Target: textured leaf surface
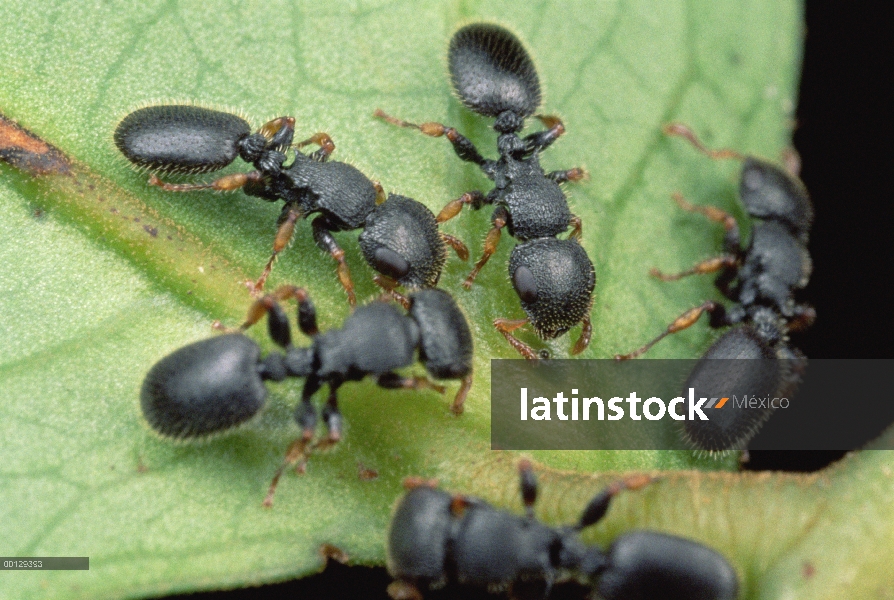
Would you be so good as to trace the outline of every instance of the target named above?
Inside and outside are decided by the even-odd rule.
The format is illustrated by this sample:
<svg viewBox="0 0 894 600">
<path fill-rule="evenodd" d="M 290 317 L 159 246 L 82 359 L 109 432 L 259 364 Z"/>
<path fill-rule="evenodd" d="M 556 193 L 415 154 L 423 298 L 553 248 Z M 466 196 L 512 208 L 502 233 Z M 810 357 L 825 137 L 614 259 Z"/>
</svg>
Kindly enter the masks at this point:
<svg viewBox="0 0 894 600">
<path fill-rule="evenodd" d="M 662 285 L 646 277 L 649 265 L 681 270 L 717 249 L 721 232 L 675 209 L 668 194 L 679 189 L 694 201 L 716 203 L 735 213 L 735 165 L 711 163 L 659 131 L 671 119 L 689 121 L 708 141 L 775 158 L 788 143 L 799 64 L 800 14 L 796 2 L 625 1 L 578 3 L 327 2 L 254 6 L 181 1 L 95 4 L 4 2 L 0 27 L 0 111 L 62 150 L 73 162 L 71 175 L 36 177 L 0 164 L 0 457 L 0 553 L 9 556 L 90 556 L 90 572 L 4 572 L 0 596 L 15 598 L 121 598 L 184 590 L 241 586 L 302 575 L 321 567 L 320 544 L 335 544 L 359 563 L 383 563 L 384 529 L 404 475 L 438 476 L 445 484 L 516 507 L 513 457 L 489 451 L 489 358 L 514 356 L 489 321 L 522 316 L 503 267 L 512 245 L 505 241 L 470 293 L 458 286 L 470 266 L 451 260 L 441 284 L 457 294 L 476 331 L 477 376 L 465 416 L 455 419 L 437 394 L 384 392 L 367 383 L 342 388 L 348 435 L 337 450 L 313 458 L 306 476 L 285 476 L 272 511 L 260 506 L 269 479 L 296 430 L 290 416 L 301 382 L 273 385 L 269 410 L 236 433 L 199 445 L 174 445 L 156 438 L 142 422 L 136 400 L 148 366 L 177 347 L 209 335 L 212 320 L 236 325 L 250 301 L 240 282 L 257 276 L 269 253 L 278 207 L 235 194 L 170 195 L 148 187 L 117 155 L 110 136 L 119 118 L 151 99 L 185 100 L 242 110 L 257 124 L 281 114 L 295 115 L 300 133 L 329 132 L 338 146 L 335 158 L 350 162 L 393 191 L 414 196 L 434 210 L 468 189 L 487 186 L 482 174 L 455 159 L 448 144 L 384 125 L 370 117 L 377 106 L 411 121 L 437 120 L 457 126 L 485 150 L 493 148 L 494 133 L 450 96 L 443 60 L 447 39 L 458 23 L 473 19 L 499 20 L 515 29 L 536 58 L 545 92 L 544 112 L 561 114 L 569 133 L 542 158 L 547 169 L 585 166 L 592 180 L 567 187 L 598 275 L 591 358 L 634 348 L 683 310 L 714 294 L 707 280 Z M 891 471 L 884 452 L 870 452 L 811 479 L 679 471 L 640 495 L 624 498 L 595 535 L 602 542 L 631 526 L 662 527 L 706 540 L 733 559 L 749 597 L 840 597 L 856 581 L 857 597 L 882 597 L 891 590 L 880 560 L 894 549 L 889 529 L 871 525 L 890 522 Z M 604 470 L 687 469 L 698 464 L 686 454 L 543 452 L 536 459 L 559 470 L 544 476 L 544 517 L 559 521 L 573 517 L 599 484 L 585 473 Z M 349 312 L 330 260 L 316 249 L 304 222 L 269 283 L 296 283 L 310 288 L 325 327 L 337 327 Z M 656 347 L 652 356 L 693 357 L 705 348 L 713 335 L 702 324 Z M 362 299 L 376 294 L 352 233 L 339 234 Z M 489 225 L 484 211 L 457 219 L 447 228 L 476 250 Z M 565 336 L 547 347 L 564 357 L 572 341 Z M 374 481 L 360 479 L 360 468 L 379 471 Z"/>
</svg>

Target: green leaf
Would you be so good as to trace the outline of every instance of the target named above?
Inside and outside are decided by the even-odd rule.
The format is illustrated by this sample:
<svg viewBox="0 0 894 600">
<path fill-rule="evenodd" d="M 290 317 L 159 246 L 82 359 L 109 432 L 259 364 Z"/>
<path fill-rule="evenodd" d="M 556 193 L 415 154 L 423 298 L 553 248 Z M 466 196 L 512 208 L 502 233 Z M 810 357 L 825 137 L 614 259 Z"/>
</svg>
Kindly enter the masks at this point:
<svg viewBox="0 0 894 600">
<path fill-rule="evenodd" d="M 7 573 L 0 579 L 0 596 L 20 598 L 121 598 L 184 590 L 243 586 L 308 574 L 322 567 L 321 544 L 339 546 L 357 563 L 382 564 L 389 511 L 407 474 L 437 477 L 447 486 L 517 507 L 514 456 L 489 450 L 489 358 L 515 356 L 489 322 L 522 315 L 503 268 L 512 244 L 505 241 L 470 293 L 458 287 L 470 266 L 451 260 L 441 283 L 458 297 L 476 332 L 476 380 L 463 417 L 454 419 L 437 393 L 384 392 L 368 382 L 342 388 L 347 434 L 337 450 L 313 456 L 305 476 L 284 476 L 273 509 L 260 506 L 271 476 L 297 431 L 290 417 L 302 383 L 271 384 L 270 408 L 238 432 L 201 444 L 172 444 L 151 434 L 136 405 L 141 381 L 150 365 L 176 348 L 210 335 L 213 320 L 236 326 L 250 302 L 242 282 L 257 277 L 269 255 L 279 207 L 238 194 L 165 194 L 127 167 L 110 141 L 119 118 L 153 99 L 182 100 L 242 110 L 258 125 L 273 116 L 295 115 L 299 134 L 328 131 L 338 146 L 334 159 L 350 162 L 391 190 L 414 196 L 435 211 L 466 190 L 487 186 L 478 170 L 457 160 L 447 143 L 385 125 L 370 116 L 376 107 L 412 121 L 438 120 L 456 126 L 487 151 L 494 147 L 494 132 L 452 98 L 443 66 L 446 40 L 461 21 L 479 19 L 502 21 L 518 32 L 537 60 L 545 93 L 544 112 L 562 115 L 569 133 L 542 158 L 546 169 L 586 166 L 592 180 L 568 187 L 574 212 L 584 219 L 583 242 L 597 269 L 593 343 L 584 356 L 605 357 L 637 347 L 681 312 L 715 293 L 706 279 L 662 285 L 646 276 L 650 265 L 682 270 L 718 247 L 721 231 L 674 208 L 669 194 L 678 189 L 694 202 L 718 204 L 737 215 L 734 164 L 713 163 L 659 131 L 670 119 L 689 122 L 709 142 L 775 158 L 789 142 L 799 64 L 800 6 L 794 1 L 536 3 L 338 2 L 249 6 L 245 3 L 169 2 L 81 5 L 54 0 L 42 3 L 5 1 L 0 29 L 0 111 L 68 156 L 64 174 L 0 165 L 0 390 L 0 541 L 7 556 L 90 556 L 90 571 Z M 891 476 L 875 451 L 813 478 L 676 471 L 641 493 L 626 494 L 595 534 L 601 543 L 629 527 L 662 527 L 704 540 L 733 559 L 748 597 L 775 597 L 773 590 L 797 591 L 801 597 L 838 597 L 855 572 L 866 594 L 886 590 L 882 560 L 894 546 L 868 519 L 890 520 Z M 575 517 L 589 495 L 612 475 L 590 476 L 593 471 L 723 468 L 730 465 L 669 452 L 538 452 L 544 479 L 543 517 L 557 523 Z M 267 284 L 295 283 L 310 288 L 325 328 L 338 327 L 349 312 L 330 259 L 316 249 L 304 222 Z M 651 356 L 695 357 L 714 335 L 702 324 L 655 347 Z M 362 299 L 377 294 L 352 232 L 338 234 Z M 487 214 L 475 213 L 456 218 L 447 228 L 475 249 L 488 227 Z M 571 337 L 545 343 L 528 334 L 526 340 L 566 357 Z M 377 479 L 360 478 L 360 469 L 375 469 Z M 260 328 L 251 334 L 269 349 Z"/>
</svg>

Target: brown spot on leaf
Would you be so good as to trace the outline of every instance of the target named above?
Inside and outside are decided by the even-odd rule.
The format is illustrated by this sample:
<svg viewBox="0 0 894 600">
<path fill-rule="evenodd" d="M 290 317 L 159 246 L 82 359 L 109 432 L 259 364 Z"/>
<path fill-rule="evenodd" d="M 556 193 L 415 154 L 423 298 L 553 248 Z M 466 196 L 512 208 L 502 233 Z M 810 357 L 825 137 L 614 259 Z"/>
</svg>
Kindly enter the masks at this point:
<svg viewBox="0 0 894 600">
<path fill-rule="evenodd" d="M 804 562 L 802 569 L 802 574 L 805 579 L 809 579 L 813 577 L 816 573 L 816 569 L 814 565 L 810 562 Z"/>
<path fill-rule="evenodd" d="M 158 229 L 154 227 L 152 227 L 148 225 L 143 225 L 143 229 L 152 237 L 154 238 L 158 236 Z"/>
<path fill-rule="evenodd" d="M 23 171 L 36 176 L 47 174 L 65 174 L 70 172 L 70 165 L 68 160 L 60 150 L 42 140 L 10 119 L 0 115 L 0 159 Z"/>
<path fill-rule="evenodd" d="M 364 465 L 358 461 L 358 476 L 361 481 L 371 481 L 377 479 L 379 475 L 378 471 L 374 469 L 368 468 Z"/>
</svg>

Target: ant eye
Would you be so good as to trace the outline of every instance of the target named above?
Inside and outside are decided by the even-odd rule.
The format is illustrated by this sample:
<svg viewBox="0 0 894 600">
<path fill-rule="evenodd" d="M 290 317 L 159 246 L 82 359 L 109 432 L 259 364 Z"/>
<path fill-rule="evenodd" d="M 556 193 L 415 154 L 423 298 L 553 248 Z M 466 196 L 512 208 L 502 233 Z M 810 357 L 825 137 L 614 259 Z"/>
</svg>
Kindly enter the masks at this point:
<svg viewBox="0 0 894 600">
<path fill-rule="evenodd" d="M 380 247 L 374 252 L 374 267 L 380 272 L 394 279 L 400 279 L 409 273 L 410 267 L 409 263 L 399 254 L 388 248 Z"/>
<path fill-rule="evenodd" d="M 522 302 L 530 304 L 536 302 L 538 298 L 538 294 L 536 282 L 533 274 L 530 269 L 524 266 L 520 266 L 514 272 L 512 278 L 512 282 L 515 289 Z"/>
</svg>

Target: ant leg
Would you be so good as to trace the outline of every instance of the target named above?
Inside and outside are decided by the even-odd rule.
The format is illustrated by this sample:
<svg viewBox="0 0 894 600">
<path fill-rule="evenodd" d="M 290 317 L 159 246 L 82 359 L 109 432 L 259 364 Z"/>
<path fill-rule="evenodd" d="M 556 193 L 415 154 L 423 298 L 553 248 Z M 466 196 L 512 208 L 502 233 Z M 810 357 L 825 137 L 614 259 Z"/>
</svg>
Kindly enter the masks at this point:
<svg viewBox="0 0 894 600">
<path fill-rule="evenodd" d="M 294 117 L 279 117 L 264 124 L 257 132 L 267 140 L 268 146 L 275 147 L 286 147 L 291 145 L 294 132 L 294 127 L 295 121 Z"/>
<path fill-rule="evenodd" d="M 493 325 L 504 337 L 510 345 L 514 348 L 525 358 L 529 360 L 538 360 L 538 355 L 531 347 L 515 337 L 512 332 L 529 323 L 528 319 L 513 320 L 502 318 L 494 319 Z"/>
<path fill-rule="evenodd" d="M 505 208 L 498 206 L 495 210 L 492 216 L 492 220 L 493 226 L 486 236 L 484 246 L 483 254 L 465 280 L 462 285 L 466 289 L 470 289 L 479 272 L 495 252 L 501 237 L 501 229 L 506 226 L 509 216 Z"/>
<path fill-rule="evenodd" d="M 249 136 L 240 143 L 240 156 L 245 160 L 254 164 L 257 169 L 263 173 L 279 174 L 286 157 L 284 152 L 293 142 L 295 117 L 281 117 L 272 120 L 263 125 L 256 134 Z M 268 196 L 264 193 L 258 194 L 246 192 L 251 195 L 259 195 L 264 198 Z"/>
<path fill-rule="evenodd" d="M 571 355 L 577 355 L 584 351 L 590 344 L 592 336 L 592 326 L 589 312 L 582 320 L 582 329 L 581 334 L 571 350 Z"/>
<path fill-rule="evenodd" d="M 286 203 L 283 208 L 277 222 L 278 227 L 276 235 L 274 239 L 272 254 L 258 280 L 250 286 L 254 294 L 259 294 L 263 289 L 265 283 L 272 269 L 274 263 L 279 253 L 288 246 L 293 235 L 295 226 L 298 220 L 303 216 L 300 210 L 294 204 Z"/>
<path fill-rule="evenodd" d="M 243 331 L 255 324 L 266 314 L 273 312 L 279 312 L 283 317 L 277 316 L 275 320 L 281 320 L 285 315 L 278 303 L 293 298 L 298 302 L 298 321 L 302 332 L 310 336 L 317 334 L 315 309 L 306 290 L 297 286 L 286 285 L 280 287 L 274 292 L 255 301 L 249 309 L 245 320 L 239 329 Z M 271 337 L 276 341 L 276 336 L 271 332 Z"/>
<path fill-rule="evenodd" d="M 666 274 L 655 268 L 650 269 L 650 275 L 664 281 L 675 281 L 691 275 L 714 273 L 722 269 L 735 267 L 738 263 L 737 256 L 723 255 L 705 260 L 696 264 L 690 269 L 682 272 L 671 274 Z"/>
<path fill-rule="evenodd" d="M 466 245 L 457 238 L 451 235 L 442 232 L 438 232 L 443 242 L 452 248 L 460 259 L 464 261 L 468 260 L 469 256 L 469 251 Z"/>
<path fill-rule="evenodd" d="M 402 305 L 403 309 L 409 310 L 411 304 L 410 299 L 406 296 L 392 289 L 389 293 L 390 297 L 395 301 Z"/>
<path fill-rule="evenodd" d="M 252 303 L 247 312 L 245 320 L 237 329 L 225 326 L 218 320 L 211 325 L 213 329 L 226 333 L 232 333 L 243 332 L 258 322 L 266 315 L 268 316 L 268 333 L 272 340 L 283 348 L 288 348 L 291 344 L 291 331 L 287 316 L 278 301 L 285 299 L 279 295 L 280 289 L 276 294 L 263 296 Z"/>
<path fill-rule="evenodd" d="M 291 443 L 288 448 L 282 463 L 273 476 L 266 496 L 262 504 L 267 508 L 272 507 L 274 495 L 281 477 L 288 468 L 296 464 L 296 471 L 302 471 L 306 464 L 307 455 L 310 449 L 310 443 L 314 435 L 317 419 L 316 411 L 309 399 L 322 385 L 317 377 L 311 376 L 306 380 L 301 400 L 294 413 L 294 417 L 302 431 L 302 436 Z"/>
<path fill-rule="evenodd" d="M 383 289 L 385 293 L 383 294 L 382 298 L 384 301 L 393 300 L 399 303 L 408 311 L 411 303 L 408 297 L 396 291 L 396 287 L 400 285 L 397 281 L 383 274 L 375 274 L 373 278 L 374 283 Z"/>
<path fill-rule="evenodd" d="M 250 307 L 245 321 L 240 328 L 243 331 L 254 324 L 266 313 L 270 315 L 269 311 L 273 310 L 279 313 L 276 320 L 288 322 L 278 303 L 293 298 L 298 302 L 297 319 L 300 330 L 309 337 L 316 336 L 319 332 L 317 325 L 315 307 L 306 290 L 297 286 L 285 285 L 278 288 L 273 294 L 267 295 L 257 301 Z M 271 328 L 270 337 L 276 341 L 276 337 Z"/>
<path fill-rule="evenodd" d="M 714 286 L 729 300 L 736 302 L 739 297 L 741 290 L 741 284 L 737 282 L 738 268 L 727 268 L 714 280 Z M 738 263 L 734 266 L 738 267 Z"/>
<path fill-rule="evenodd" d="M 268 332 L 271 339 L 282 348 L 291 348 L 291 328 L 286 314 L 275 295 L 266 295 L 253 303 L 249 309 L 245 321 L 239 328 L 243 331 L 259 321 L 266 313 L 268 322 Z"/>
<path fill-rule="evenodd" d="M 247 173 L 237 173 L 224 176 L 210 183 L 202 184 L 174 184 L 161 181 L 155 174 L 151 175 L 148 184 L 152 186 L 160 187 L 162 190 L 170 192 L 187 192 L 199 190 L 210 189 L 217 191 L 234 191 L 244 186 L 249 183 L 255 183 L 263 181 L 263 175 L 257 171 L 252 171 Z"/>
<path fill-rule="evenodd" d="M 729 149 L 711 150 L 705 146 L 690 127 L 685 124 L 676 122 L 663 125 L 662 130 L 665 135 L 680 137 L 685 139 L 691 143 L 698 151 L 713 159 L 734 159 L 743 160 L 744 156 L 740 153 L 734 150 Z"/>
<path fill-rule="evenodd" d="M 787 326 L 788 331 L 793 332 L 799 332 L 808 329 L 814 322 L 816 318 L 816 311 L 812 306 L 806 305 L 796 305 L 793 310 L 794 314 L 792 319 L 788 321 Z"/>
<path fill-rule="evenodd" d="M 344 252 L 337 243 L 335 239 L 327 228 L 325 218 L 321 216 L 314 219 L 312 223 L 313 237 L 318 246 L 323 250 L 329 253 L 338 264 L 337 271 L 338 277 L 348 296 L 348 301 L 351 307 L 356 306 L 356 298 L 354 292 L 354 286 L 350 276 L 349 268 L 344 258 Z"/>
<path fill-rule="evenodd" d="M 382 298 L 384 301 L 392 300 L 400 304 L 405 310 L 409 310 L 411 305 L 410 299 L 393 288 L 389 289 L 385 288 L 386 292 Z M 374 282 L 380 285 L 383 285 L 378 281 L 376 281 L 374 276 Z"/>
<path fill-rule="evenodd" d="M 534 515 L 533 508 L 536 502 L 538 490 L 538 484 L 531 462 L 526 459 L 521 459 L 518 464 L 518 468 L 520 480 L 520 490 L 526 513 L 529 519 L 534 519 Z"/>
<path fill-rule="evenodd" d="M 573 168 L 568 170 L 559 170 L 548 173 L 544 176 L 560 184 L 570 181 L 575 182 L 583 180 L 588 177 L 588 173 L 583 168 Z"/>
<path fill-rule="evenodd" d="M 672 196 L 677 205 L 684 210 L 702 215 L 711 221 L 723 224 L 726 233 L 724 243 L 727 254 L 711 258 L 696 264 L 691 269 L 675 274 L 665 274 L 656 268 L 650 270 L 651 275 L 665 281 L 674 281 L 690 275 L 714 273 L 723 269 L 732 269 L 738 265 L 738 256 L 741 252 L 738 224 L 734 217 L 728 213 L 716 207 L 690 204 L 680 193 L 676 193 Z M 718 288 L 726 294 L 735 275 L 731 273 L 721 276 L 722 280 L 718 280 Z"/>
<path fill-rule="evenodd" d="M 552 115 L 534 115 L 548 130 L 531 134 L 523 138 L 526 152 L 543 151 L 565 133 L 565 128 L 563 123 L 559 117 Z"/>
<path fill-rule="evenodd" d="M 390 294 L 394 289 L 400 285 L 397 281 L 390 277 L 380 273 L 378 273 L 373 276 L 374 283 L 380 287 L 386 292 Z"/>
<path fill-rule="evenodd" d="M 580 242 L 582 234 L 582 223 L 581 218 L 575 215 L 571 215 L 570 224 L 573 227 L 567 239 L 574 239 Z"/>
<path fill-rule="evenodd" d="M 339 383 L 330 383 L 330 392 L 325 406 L 322 415 L 328 431 L 328 435 L 326 441 L 326 445 L 330 446 L 340 441 L 343 427 L 343 418 L 338 408 L 337 391 L 341 384 Z"/>
<path fill-rule="evenodd" d="M 610 484 L 590 501 L 581 516 L 578 523 L 574 528 L 579 531 L 596 523 L 602 519 L 606 514 L 612 500 L 617 494 L 624 490 L 637 490 L 657 480 L 656 478 L 644 475 L 634 475 Z"/>
<path fill-rule="evenodd" d="M 277 289 L 273 294 L 267 295 L 255 301 L 249 309 L 245 320 L 239 329 L 244 331 L 259 321 L 267 313 L 270 330 L 270 337 L 281 346 L 288 347 L 288 343 L 283 344 L 276 340 L 284 335 L 273 330 L 275 320 L 278 328 L 282 329 L 284 323 L 287 327 L 288 321 L 284 312 L 278 303 L 291 298 L 295 299 L 298 303 L 297 320 L 300 330 L 309 337 L 316 336 L 319 332 L 317 324 L 315 307 L 306 290 L 295 286 L 285 285 Z M 276 316 L 271 320 L 272 315 Z"/>
<path fill-rule="evenodd" d="M 469 374 L 464 378 L 451 406 L 451 411 L 458 416 L 464 412 L 464 404 L 473 382 L 473 375 Z"/>
<path fill-rule="evenodd" d="M 392 600 L 423 600 L 423 595 L 415 584 L 402 580 L 395 580 L 387 586 L 387 592 Z"/>
<path fill-rule="evenodd" d="M 438 485 L 438 479 L 428 479 L 418 476 L 407 476 L 402 481 L 402 487 L 408 491 L 420 487 L 427 487 L 431 489 L 437 489 Z"/>
<path fill-rule="evenodd" d="M 714 206 L 694 205 L 688 202 L 678 191 L 671 196 L 681 209 L 702 215 L 711 221 L 719 223 L 723 225 L 726 232 L 724 242 L 724 246 L 728 254 L 736 254 L 741 252 L 740 244 L 739 229 L 736 219 L 730 214 Z"/>
<path fill-rule="evenodd" d="M 722 310 L 722 306 L 712 301 L 706 301 L 702 305 L 690 309 L 683 313 L 668 326 L 667 329 L 655 338 L 638 349 L 630 353 L 615 355 L 615 360 L 627 360 L 635 358 L 641 355 L 647 351 L 658 342 L 667 336 L 686 329 L 694 324 L 704 312 L 713 313 L 718 310 Z"/>
<path fill-rule="evenodd" d="M 311 158 L 320 162 L 325 162 L 335 149 L 335 144 L 329 135 L 323 132 L 317 132 L 309 138 L 295 144 L 296 149 L 312 144 L 318 145 L 320 149 L 311 154 Z"/>
<path fill-rule="evenodd" d="M 293 288 L 293 296 L 298 302 L 297 320 L 301 331 L 309 337 L 315 337 L 319 332 L 317 324 L 315 306 L 304 288 Z"/>
<path fill-rule="evenodd" d="M 301 400 L 295 410 L 294 414 L 294 418 L 302 431 L 302 439 L 308 441 L 312 439 L 315 431 L 317 420 L 317 415 L 316 410 L 310 400 L 313 395 L 321 388 L 322 383 L 317 376 L 311 376 L 307 378 L 303 389 Z"/>
<path fill-rule="evenodd" d="M 458 133 L 456 129 L 434 122 L 416 124 L 401 120 L 386 114 L 380 109 L 376 109 L 374 116 L 382 119 L 389 123 L 400 127 L 417 129 L 425 135 L 431 137 L 446 137 L 451 143 L 457 156 L 463 161 L 472 162 L 480 166 L 484 166 L 490 162 L 484 158 L 470 140 Z"/>
<path fill-rule="evenodd" d="M 802 166 L 802 160 L 800 155 L 796 149 L 792 147 L 785 148 L 781 155 L 781 163 L 785 169 L 786 172 L 796 178 L 799 178 Z"/>
<path fill-rule="evenodd" d="M 374 180 L 370 180 L 376 192 L 376 205 L 379 205 L 386 201 L 387 196 L 380 182 Z"/>
<path fill-rule="evenodd" d="M 524 459 L 519 462 L 518 468 L 520 479 L 520 490 L 527 517 L 532 522 L 535 518 L 533 507 L 536 502 L 538 489 L 537 480 L 529 460 Z M 519 580 L 514 581 L 510 586 L 509 594 L 511 598 L 539 597 L 544 598 L 548 596 L 553 584 L 553 577 L 549 577 L 539 582 L 533 581 L 523 582 Z"/>
<path fill-rule="evenodd" d="M 442 394 L 445 392 L 445 388 L 425 377 L 420 376 L 404 377 L 390 371 L 379 376 L 377 380 L 378 385 L 386 389 L 412 389 L 416 390 L 423 389 L 431 389 Z"/>
<path fill-rule="evenodd" d="M 296 470 L 301 470 L 302 466 L 306 461 L 308 440 L 300 438 L 293 441 L 288 448 L 282 463 L 273 476 L 266 495 L 262 503 L 265 508 L 269 508 L 273 506 L 273 500 L 279 481 L 286 470 L 290 467 L 297 464 Z"/>
<path fill-rule="evenodd" d="M 473 191 L 465 193 L 457 199 L 451 201 L 441 210 L 436 219 L 439 224 L 451 219 L 458 215 L 464 205 L 468 205 L 474 210 L 479 209 L 485 202 L 485 197 L 483 193 L 479 191 Z"/>
</svg>

